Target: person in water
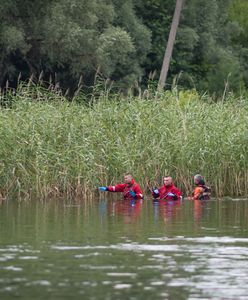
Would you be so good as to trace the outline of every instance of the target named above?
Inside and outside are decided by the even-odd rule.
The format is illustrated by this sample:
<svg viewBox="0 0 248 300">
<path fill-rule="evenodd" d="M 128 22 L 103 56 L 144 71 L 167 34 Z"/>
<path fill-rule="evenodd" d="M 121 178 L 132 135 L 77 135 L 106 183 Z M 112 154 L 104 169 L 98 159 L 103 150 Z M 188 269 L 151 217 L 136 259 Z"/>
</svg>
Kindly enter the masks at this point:
<svg viewBox="0 0 248 300">
<path fill-rule="evenodd" d="M 164 183 L 163 186 L 162 186 L 158 188 L 153 188 L 152 190 L 152 194 L 155 199 L 162 200 L 178 200 L 182 198 L 182 193 L 180 189 L 176 187 L 173 183 L 172 177 L 168 176 L 165 176 L 163 180 Z"/>
<path fill-rule="evenodd" d="M 143 197 L 143 193 L 140 187 L 134 180 L 131 174 L 128 174 L 124 175 L 124 183 L 117 184 L 113 186 L 107 186 L 99 187 L 98 189 L 101 191 L 117 192 L 121 192 L 123 195 L 124 199 L 130 199 L 128 200 L 135 199 L 142 199 Z"/>
<path fill-rule="evenodd" d="M 192 197 L 189 197 L 190 199 L 195 200 L 206 200 L 210 199 L 211 192 L 210 187 L 205 184 L 204 178 L 200 174 L 196 174 L 194 177 L 194 181 L 195 185 L 194 191 L 192 193 Z"/>
</svg>

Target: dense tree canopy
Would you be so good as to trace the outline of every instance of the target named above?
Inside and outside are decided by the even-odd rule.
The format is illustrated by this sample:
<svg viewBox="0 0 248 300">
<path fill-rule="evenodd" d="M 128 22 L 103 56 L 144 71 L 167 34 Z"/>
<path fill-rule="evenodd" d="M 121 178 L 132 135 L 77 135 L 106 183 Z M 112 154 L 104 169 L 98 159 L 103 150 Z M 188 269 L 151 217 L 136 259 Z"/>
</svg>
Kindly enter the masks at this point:
<svg viewBox="0 0 248 300">
<path fill-rule="evenodd" d="M 118 88 L 126 88 L 138 81 L 145 83 L 149 74 L 156 73 L 153 79 L 158 80 L 176 1 L 172 0 L 53 0 L 25 0 L 21 1 L 13 0 L 6 1 L 0 0 L 0 16 L 1 20 L 0 37 L 0 85 L 3 86 L 7 80 L 14 85 L 20 72 L 23 79 L 28 78 L 31 74 L 38 78 L 42 71 L 46 80 L 51 76 L 64 87 L 75 87 L 80 76 L 82 76 L 84 85 L 92 85 L 96 72 L 104 79 L 110 78 Z M 185 0 L 169 73 L 169 84 L 179 74 L 177 84 L 186 88 L 196 87 L 198 90 L 221 93 L 227 86 L 235 92 L 248 87 L 248 23 L 247 19 L 248 5 L 246 0 Z"/>
<path fill-rule="evenodd" d="M 227 82 L 230 89 L 237 90 L 244 86 L 244 80 L 243 65 L 240 59 L 240 52 L 234 44 L 233 39 L 241 31 L 241 25 L 237 23 L 234 16 L 232 20 L 228 14 L 232 8 L 233 1 L 229 0 L 185 0 L 184 5 L 170 69 L 170 82 L 172 82 L 173 77 L 180 74 L 178 84 L 187 87 L 195 87 L 200 90 L 214 92 L 223 92 Z M 174 0 L 146 0 L 137 2 L 138 13 L 143 19 L 144 24 L 152 31 L 152 49 L 148 55 L 146 63 L 146 68 L 147 74 L 156 69 L 158 73 L 162 63 L 165 47 L 169 33 L 172 15 L 175 4 Z"/>
<path fill-rule="evenodd" d="M 132 1 L 90 0 L 55 0 L 51 1 L 29 0 L 19 1 L 15 0 L 2 2 L 0 6 L 0 16 L 2 20 L 2 25 L 0 29 L 0 66 L 1 70 L 0 83 L 7 79 L 12 80 L 17 77 L 19 72 L 24 73 L 24 77 L 32 74 L 37 76 L 42 72 L 58 75 L 58 80 L 62 81 L 64 85 L 72 84 L 82 75 L 86 83 L 91 84 L 97 68 L 104 78 L 112 77 L 118 81 L 129 84 L 142 74 L 141 65 L 150 47 L 150 33 L 138 19 L 134 13 Z"/>
</svg>

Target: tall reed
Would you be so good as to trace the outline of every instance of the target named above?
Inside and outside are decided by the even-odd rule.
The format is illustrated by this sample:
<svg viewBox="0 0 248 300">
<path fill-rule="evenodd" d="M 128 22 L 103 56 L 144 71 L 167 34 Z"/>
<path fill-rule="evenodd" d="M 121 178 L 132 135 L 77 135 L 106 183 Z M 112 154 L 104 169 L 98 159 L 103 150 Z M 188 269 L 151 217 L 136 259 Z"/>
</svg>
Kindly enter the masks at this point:
<svg viewBox="0 0 248 300">
<path fill-rule="evenodd" d="M 20 197 L 77 196 L 93 195 L 98 185 L 106 185 L 122 181 L 124 172 L 131 172 L 145 191 L 161 182 L 163 175 L 168 174 L 172 175 L 177 185 L 181 187 L 186 195 L 191 192 L 193 175 L 200 172 L 212 188 L 213 194 L 217 196 L 246 196 L 248 191 L 248 99 L 236 99 L 232 96 L 221 102 L 214 103 L 209 96 L 201 97 L 194 91 L 179 92 L 175 90 L 155 95 L 149 92 L 141 97 L 110 95 L 106 92 L 93 95 L 91 102 L 85 104 L 84 96 L 79 93 L 72 102 L 68 102 L 60 93 L 43 89 L 33 85 L 20 85 L 15 96 L 9 96 L 8 100 L 11 105 L 0 109 L 0 189 L 1 197 Z"/>
</svg>

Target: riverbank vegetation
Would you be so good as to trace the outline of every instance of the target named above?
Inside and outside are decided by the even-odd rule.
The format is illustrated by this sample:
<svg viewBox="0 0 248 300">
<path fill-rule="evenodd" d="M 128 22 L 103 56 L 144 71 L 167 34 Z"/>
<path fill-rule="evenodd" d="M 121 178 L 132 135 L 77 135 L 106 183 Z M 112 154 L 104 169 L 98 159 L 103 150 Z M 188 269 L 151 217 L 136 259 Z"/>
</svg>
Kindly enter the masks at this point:
<svg viewBox="0 0 248 300">
<path fill-rule="evenodd" d="M 244 97 L 235 98 L 232 94 L 227 94 L 217 103 L 208 95 L 200 95 L 195 91 L 179 91 L 175 89 L 160 94 L 148 90 L 136 97 L 109 94 L 108 92 L 95 92 L 87 102 L 80 92 L 70 103 L 55 90 L 46 90 L 35 84 L 24 85 L 20 84 L 15 94 L 9 93 L 1 95 L 2 105 L 0 109 L 0 189 L 1 197 L 9 198 L 16 196 L 21 198 L 59 196 L 81 197 L 94 195 L 97 186 L 121 182 L 125 172 L 132 172 L 135 178 L 146 192 L 153 186 L 161 183 L 162 176 L 166 174 L 172 175 L 177 185 L 183 189 L 185 196 L 192 188 L 192 176 L 196 173 L 203 174 L 216 196 L 246 196 L 248 191 L 248 99 Z"/>
<path fill-rule="evenodd" d="M 42 72 L 44 80 L 49 81 L 50 77 L 65 90 L 69 89 L 69 93 L 73 94 L 77 87 L 77 82 L 81 76 L 81 87 L 85 88 L 94 85 L 94 77 L 97 70 L 104 80 L 109 80 L 118 92 L 138 85 L 145 89 L 148 79 L 158 80 L 162 64 L 176 1 L 170 0 L 77 0 L 70 1 L 64 0 L 50 1 L 46 0 L 22 1 L 13 0 L 3 2 L 0 9 L 0 17 L 2 21 L 0 31 L 0 87 L 4 87 L 7 83 L 14 88 L 20 75 L 23 81 L 32 76 L 37 80 Z M 180 74 L 179 85 L 186 89 L 196 88 L 199 93 L 207 91 L 211 94 L 221 95 L 225 87 L 238 94 L 248 88 L 248 66 L 247 62 L 248 50 L 247 17 L 248 9 L 247 0 L 188 0 L 184 2 L 172 57 L 166 88 L 170 88 L 176 75 Z"/>
</svg>

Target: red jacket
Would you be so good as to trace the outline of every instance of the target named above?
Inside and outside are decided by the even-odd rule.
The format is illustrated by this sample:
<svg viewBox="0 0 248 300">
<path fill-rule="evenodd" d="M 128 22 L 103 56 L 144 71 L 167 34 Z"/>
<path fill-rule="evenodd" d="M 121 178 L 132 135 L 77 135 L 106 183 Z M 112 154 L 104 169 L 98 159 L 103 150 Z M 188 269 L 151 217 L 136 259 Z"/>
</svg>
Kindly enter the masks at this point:
<svg viewBox="0 0 248 300">
<path fill-rule="evenodd" d="M 131 191 L 135 192 L 136 196 L 134 197 L 137 199 L 141 199 L 143 198 L 143 194 L 141 189 L 139 185 L 132 179 L 132 182 L 129 184 L 124 183 L 122 184 L 118 184 L 114 186 L 109 186 L 107 187 L 108 191 L 113 192 L 122 192 L 124 199 L 133 199 L 129 192 Z"/>
<path fill-rule="evenodd" d="M 178 188 L 174 186 L 174 184 L 169 185 L 171 186 L 166 186 L 164 185 L 159 188 L 158 187 L 159 193 L 159 194 L 152 193 L 153 195 L 153 197 L 158 198 L 161 200 L 177 200 L 181 198 L 182 194 L 182 193 Z M 171 193 L 175 195 L 175 196 L 172 195 L 168 195 L 168 193 Z"/>
</svg>

